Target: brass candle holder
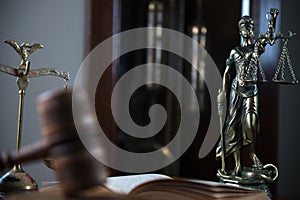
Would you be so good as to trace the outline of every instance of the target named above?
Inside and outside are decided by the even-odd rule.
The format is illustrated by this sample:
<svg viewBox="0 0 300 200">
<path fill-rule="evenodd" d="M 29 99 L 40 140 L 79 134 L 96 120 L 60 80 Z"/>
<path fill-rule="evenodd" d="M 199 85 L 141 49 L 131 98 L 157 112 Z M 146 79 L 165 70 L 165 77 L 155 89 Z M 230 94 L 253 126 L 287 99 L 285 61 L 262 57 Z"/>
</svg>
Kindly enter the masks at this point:
<svg viewBox="0 0 300 200">
<path fill-rule="evenodd" d="M 23 112 L 24 102 L 24 97 L 26 93 L 26 89 L 29 83 L 29 79 L 34 77 L 43 76 L 56 76 L 64 79 L 64 87 L 67 91 L 67 80 L 69 80 L 69 72 L 64 72 L 54 68 L 42 68 L 30 70 L 30 62 L 28 58 L 32 53 L 41 48 L 43 48 L 43 45 L 38 43 L 31 45 L 27 43 L 23 43 L 20 45 L 15 41 L 11 40 L 7 40 L 4 42 L 8 44 L 20 55 L 21 59 L 20 67 L 16 68 L 0 64 L 0 71 L 13 76 L 17 77 L 17 84 L 19 92 L 18 118 L 17 127 L 16 148 L 16 152 L 18 152 L 20 148 L 21 144 L 22 130 Z M 27 173 L 22 169 L 21 163 L 17 163 L 19 164 L 14 165 L 10 171 L 3 175 L 0 179 L 0 192 L 6 193 L 12 191 L 24 191 L 37 190 L 38 186 L 35 180 Z"/>
</svg>

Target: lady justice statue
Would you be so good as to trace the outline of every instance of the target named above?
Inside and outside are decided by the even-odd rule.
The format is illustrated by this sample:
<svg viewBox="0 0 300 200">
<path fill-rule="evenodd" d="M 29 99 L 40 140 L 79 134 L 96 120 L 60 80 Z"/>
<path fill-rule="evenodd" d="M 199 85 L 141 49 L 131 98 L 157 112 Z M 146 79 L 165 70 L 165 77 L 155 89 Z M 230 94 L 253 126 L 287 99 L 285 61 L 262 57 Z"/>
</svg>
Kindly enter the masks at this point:
<svg viewBox="0 0 300 200">
<path fill-rule="evenodd" d="M 226 68 L 223 77 L 223 87 L 220 91 L 218 97 L 219 115 L 222 115 L 221 106 L 226 99 L 229 100 L 224 124 L 221 130 L 221 139 L 216 151 L 216 157 L 222 159 L 222 169 L 219 169 L 217 175 L 222 182 L 236 183 L 242 185 L 255 185 L 267 191 L 265 184 L 273 182 L 278 177 L 278 169 L 272 164 L 263 165 L 259 159 L 255 152 L 255 144 L 259 129 L 259 123 L 258 102 L 259 104 L 257 82 L 266 82 L 266 78 L 264 73 L 260 64 L 260 56 L 265 52 L 265 48 L 267 44 L 272 46 L 278 38 L 286 41 L 296 34 L 290 32 L 286 36 L 280 33 L 274 36 L 277 15 L 279 11 L 273 8 L 268 11 L 268 29 L 265 34 L 261 34 L 256 39 L 253 34 L 254 30 L 254 22 L 252 18 L 248 16 L 243 16 L 238 23 L 239 33 L 242 40 L 240 45 L 231 50 L 229 57 L 226 61 Z M 247 148 L 249 156 L 253 163 L 252 167 L 242 167 L 240 157 L 241 148 Z M 234 156 L 235 166 L 233 170 L 225 170 L 225 159 L 230 155 Z M 280 63 L 282 64 L 281 60 L 289 54 L 285 53 L 280 57 Z M 292 74 L 294 75 L 290 62 L 288 62 Z M 283 52 L 287 52 L 286 46 L 284 46 Z M 281 66 L 278 66 L 277 71 L 280 71 Z M 236 76 L 231 77 L 232 73 Z M 294 79 L 294 83 L 298 82 Z"/>
</svg>

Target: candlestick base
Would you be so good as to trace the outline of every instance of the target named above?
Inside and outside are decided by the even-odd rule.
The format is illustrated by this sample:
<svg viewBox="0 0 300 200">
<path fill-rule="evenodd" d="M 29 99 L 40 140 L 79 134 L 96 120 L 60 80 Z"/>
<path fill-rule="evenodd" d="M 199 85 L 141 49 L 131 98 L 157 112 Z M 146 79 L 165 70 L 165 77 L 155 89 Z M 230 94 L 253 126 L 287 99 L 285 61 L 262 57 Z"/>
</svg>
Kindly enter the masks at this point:
<svg viewBox="0 0 300 200">
<path fill-rule="evenodd" d="M 21 164 L 16 164 L 11 170 L 5 174 L 0 178 L 0 192 L 3 193 L 15 192 L 24 191 L 30 191 L 34 190 L 34 191 L 38 189 L 38 186 L 35 180 L 27 173 L 22 169 Z"/>
</svg>

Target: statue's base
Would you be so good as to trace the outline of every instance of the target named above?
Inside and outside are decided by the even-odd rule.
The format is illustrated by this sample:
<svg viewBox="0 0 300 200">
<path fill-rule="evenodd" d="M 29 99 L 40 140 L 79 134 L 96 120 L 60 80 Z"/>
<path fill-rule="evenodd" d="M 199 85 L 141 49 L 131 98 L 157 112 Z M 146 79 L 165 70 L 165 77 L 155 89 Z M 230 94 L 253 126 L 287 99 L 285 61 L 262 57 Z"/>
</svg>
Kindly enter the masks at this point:
<svg viewBox="0 0 300 200">
<path fill-rule="evenodd" d="M 221 183 L 234 184 L 242 187 L 261 190 L 265 191 L 271 199 L 272 195 L 269 189 L 268 185 L 276 180 L 278 176 L 278 172 L 277 168 L 273 165 L 271 164 L 267 164 L 261 168 L 249 167 L 244 167 L 242 171 L 240 176 L 234 175 L 233 176 L 231 171 L 226 171 L 218 170 L 217 175 Z"/>
<path fill-rule="evenodd" d="M 3 175 L 0 179 L 0 193 L 5 194 L 11 192 L 30 191 L 34 190 L 34 191 L 38 189 L 38 186 L 36 182 L 28 173 L 24 172 L 21 166 L 19 165 L 15 165 L 10 171 Z"/>
</svg>

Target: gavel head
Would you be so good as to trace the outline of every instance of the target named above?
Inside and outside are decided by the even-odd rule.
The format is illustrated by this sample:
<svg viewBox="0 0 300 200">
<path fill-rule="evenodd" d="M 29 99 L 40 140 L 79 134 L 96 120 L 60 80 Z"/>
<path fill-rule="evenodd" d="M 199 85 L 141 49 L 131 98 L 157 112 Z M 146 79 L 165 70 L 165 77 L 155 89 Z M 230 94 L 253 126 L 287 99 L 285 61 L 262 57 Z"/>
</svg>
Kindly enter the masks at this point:
<svg viewBox="0 0 300 200">
<path fill-rule="evenodd" d="M 77 132 L 72 113 L 72 92 L 56 91 L 52 91 L 41 94 L 38 98 L 37 106 L 39 115 L 41 122 L 42 133 L 49 145 L 48 155 L 55 170 L 58 178 L 60 181 L 63 192 L 68 196 L 76 195 L 77 192 L 91 187 L 99 185 L 104 182 L 107 175 L 105 167 L 88 152 L 81 140 Z"/>
</svg>

